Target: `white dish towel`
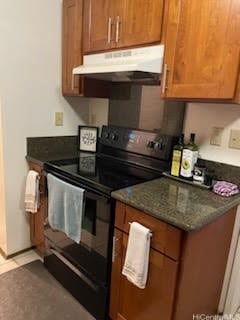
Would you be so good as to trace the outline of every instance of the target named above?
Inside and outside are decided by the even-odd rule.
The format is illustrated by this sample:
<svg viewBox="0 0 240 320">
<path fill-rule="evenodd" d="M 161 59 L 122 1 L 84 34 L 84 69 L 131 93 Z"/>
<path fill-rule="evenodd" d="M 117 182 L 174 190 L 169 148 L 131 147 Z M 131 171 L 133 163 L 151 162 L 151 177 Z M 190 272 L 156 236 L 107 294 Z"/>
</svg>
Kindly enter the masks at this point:
<svg viewBox="0 0 240 320">
<path fill-rule="evenodd" d="M 30 170 L 28 173 L 26 182 L 25 197 L 25 209 L 27 212 L 36 213 L 39 207 L 39 173 L 33 170 Z"/>
<path fill-rule="evenodd" d="M 123 275 L 127 277 L 127 279 L 139 288 L 144 289 L 146 285 L 148 273 L 149 257 L 150 245 L 151 231 L 147 228 L 136 222 L 132 222 L 130 228 L 129 236 L 124 266 L 122 272 Z"/>
<path fill-rule="evenodd" d="M 51 174 L 47 174 L 48 192 L 48 219 L 50 226 L 54 229 L 64 232 L 69 238 L 78 243 L 79 243 L 81 239 L 82 221 L 82 217 L 84 213 L 85 197 L 85 190 L 70 184 L 58 178 Z"/>
</svg>

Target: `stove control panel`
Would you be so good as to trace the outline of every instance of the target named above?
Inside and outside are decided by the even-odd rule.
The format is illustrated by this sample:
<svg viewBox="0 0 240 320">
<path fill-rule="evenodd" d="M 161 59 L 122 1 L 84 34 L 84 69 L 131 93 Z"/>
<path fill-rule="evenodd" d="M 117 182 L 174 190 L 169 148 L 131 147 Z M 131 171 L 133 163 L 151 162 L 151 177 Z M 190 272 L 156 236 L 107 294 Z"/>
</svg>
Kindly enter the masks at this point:
<svg viewBox="0 0 240 320">
<path fill-rule="evenodd" d="M 141 130 L 135 130 L 127 128 L 114 126 L 103 126 L 100 141 L 103 145 L 122 150 L 139 154 L 153 157 L 166 160 L 170 159 L 173 145 L 176 143 L 176 137 L 171 136 L 163 134 L 158 132 Z"/>
</svg>

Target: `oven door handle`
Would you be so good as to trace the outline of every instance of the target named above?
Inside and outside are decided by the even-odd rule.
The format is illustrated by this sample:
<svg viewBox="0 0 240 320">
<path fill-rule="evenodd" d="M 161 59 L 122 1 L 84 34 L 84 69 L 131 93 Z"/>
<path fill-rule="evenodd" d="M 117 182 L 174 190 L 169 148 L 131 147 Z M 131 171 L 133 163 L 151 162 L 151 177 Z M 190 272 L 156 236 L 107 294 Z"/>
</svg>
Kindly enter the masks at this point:
<svg viewBox="0 0 240 320">
<path fill-rule="evenodd" d="M 94 200 L 101 200 L 107 202 L 109 202 L 111 198 L 108 196 L 104 194 L 100 193 L 92 188 L 86 185 L 84 185 L 83 181 L 82 183 L 78 183 L 74 181 L 70 178 L 66 176 L 61 175 L 60 173 L 56 172 L 45 171 L 46 177 L 48 173 L 49 173 L 62 180 L 68 183 L 77 187 L 82 188 L 85 190 L 85 195 L 90 198 Z"/>
<path fill-rule="evenodd" d="M 63 256 L 57 251 L 54 248 L 50 247 L 49 250 L 58 258 L 66 265 L 78 276 L 86 283 L 96 292 L 99 290 L 98 286 L 88 278 L 78 269 L 73 265 Z"/>
</svg>

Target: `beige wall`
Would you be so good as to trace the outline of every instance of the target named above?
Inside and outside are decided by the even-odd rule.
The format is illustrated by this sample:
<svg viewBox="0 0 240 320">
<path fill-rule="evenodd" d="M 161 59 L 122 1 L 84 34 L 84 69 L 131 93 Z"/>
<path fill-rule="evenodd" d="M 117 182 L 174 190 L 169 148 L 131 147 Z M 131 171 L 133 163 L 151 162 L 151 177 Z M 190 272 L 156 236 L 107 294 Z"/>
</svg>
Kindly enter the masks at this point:
<svg viewBox="0 0 240 320">
<path fill-rule="evenodd" d="M 24 200 L 25 184 L 28 167 L 25 159 L 26 151 L 26 137 L 43 136 L 72 135 L 77 134 L 77 125 L 88 122 L 89 112 L 89 103 L 88 99 L 72 98 L 67 100 L 62 97 L 61 90 L 61 8 L 62 0 L 35 0 L 7 1 L 0 1 L 0 37 L 1 41 L 0 60 L 0 95 L 2 103 L 3 145 L 5 204 L 5 213 L 1 212 L 1 218 L 5 217 L 6 222 L 7 240 L 6 253 L 11 254 L 24 249 L 30 246 L 28 218 L 24 209 Z M 54 125 L 54 113 L 61 110 L 64 114 L 64 124 L 61 128 Z"/>
<path fill-rule="evenodd" d="M 6 252 L 6 229 L 5 210 L 5 198 L 4 179 L 4 173 L 3 154 L 2 135 L 2 128 L 1 109 L 1 99 L 0 102 L 0 248 Z"/>
<path fill-rule="evenodd" d="M 200 156 L 204 159 L 240 166 L 240 150 L 235 149 L 231 149 L 228 147 L 230 132 L 231 129 L 240 130 L 240 105 L 228 104 L 210 104 L 190 103 L 187 108 L 185 119 L 185 132 L 187 139 L 192 131 L 196 133 L 196 141 L 200 148 Z M 210 140 L 212 127 L 224 127 L 221 146 L 216 146 L 210 145 Z"/>
</svg>

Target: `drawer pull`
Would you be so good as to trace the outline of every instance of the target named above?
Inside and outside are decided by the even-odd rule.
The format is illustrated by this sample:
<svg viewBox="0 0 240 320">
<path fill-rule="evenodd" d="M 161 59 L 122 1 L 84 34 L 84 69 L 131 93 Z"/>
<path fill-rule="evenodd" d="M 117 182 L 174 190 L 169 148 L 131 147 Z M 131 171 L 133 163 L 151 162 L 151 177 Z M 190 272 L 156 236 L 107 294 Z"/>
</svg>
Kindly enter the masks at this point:
<svg viewBox="0 0 240 320">
<path fill-rule="evenodd" d="M 149 234 L 151 238 L 152 236 L 152 231 L 150 229 L 150 233 Z M 131 222 L 129 222 L 129 225 L 131 225 Z M 147 227 L 146 226 L 146 228 L 147 228 Z"/>
</svg>

